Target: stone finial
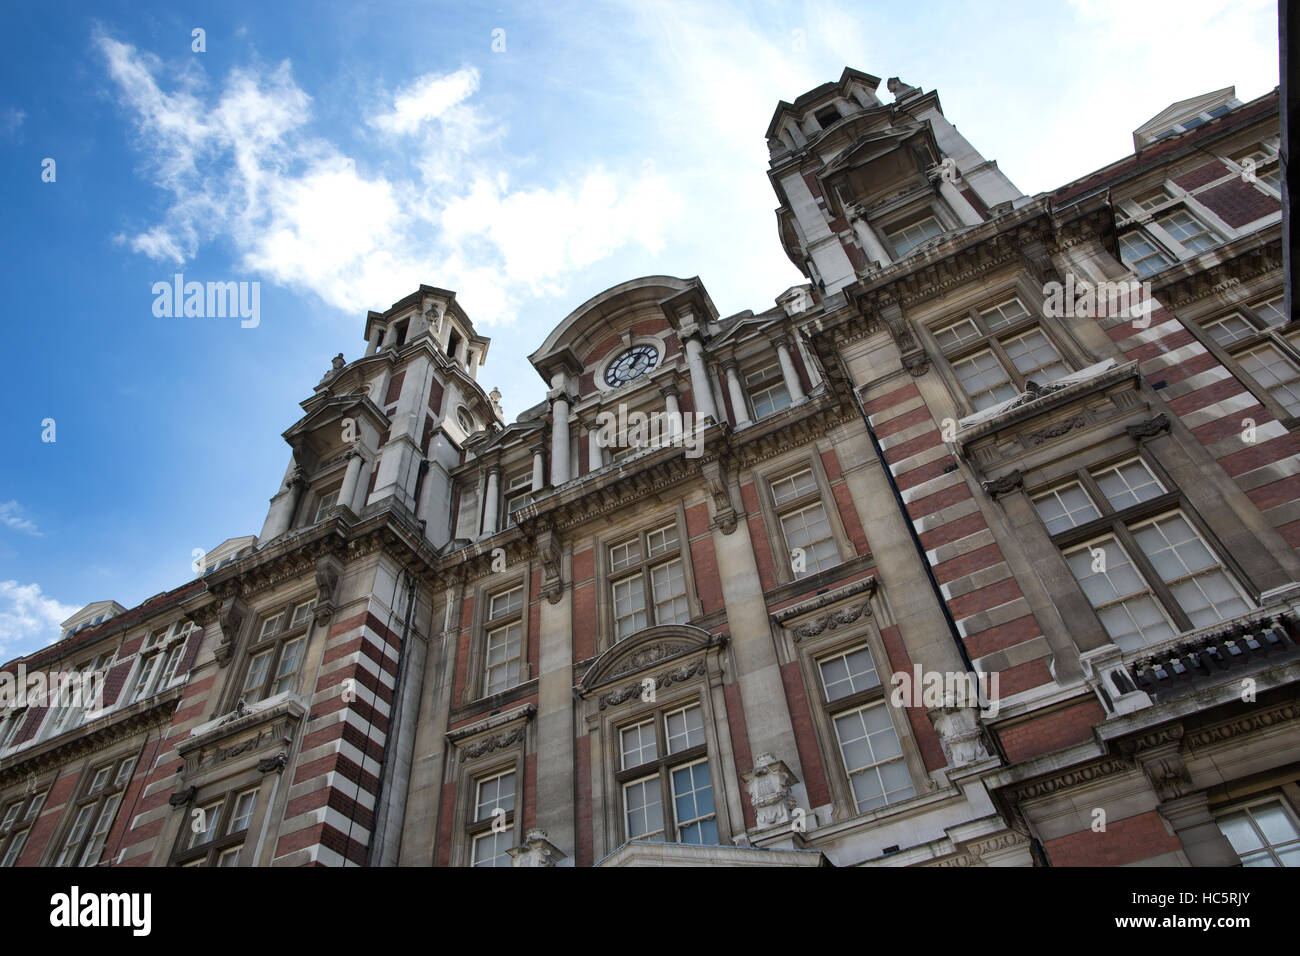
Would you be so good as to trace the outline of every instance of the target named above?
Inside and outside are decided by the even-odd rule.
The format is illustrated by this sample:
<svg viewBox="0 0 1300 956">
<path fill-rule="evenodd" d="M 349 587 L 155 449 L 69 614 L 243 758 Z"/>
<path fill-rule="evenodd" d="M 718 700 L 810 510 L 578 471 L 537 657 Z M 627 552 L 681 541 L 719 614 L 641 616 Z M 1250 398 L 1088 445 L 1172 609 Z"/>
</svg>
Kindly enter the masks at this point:
<svg viewBox="0 0 1300 956">
<path fill-rule="evenodd" d="M 887 80 L 887 88 L 890 93 L 894 95 L 896 100 L 901 100 L 913 93 L 918 92 L 918 88 L 907 84 L 896 77 L 892 77 Z"/>
</svg>

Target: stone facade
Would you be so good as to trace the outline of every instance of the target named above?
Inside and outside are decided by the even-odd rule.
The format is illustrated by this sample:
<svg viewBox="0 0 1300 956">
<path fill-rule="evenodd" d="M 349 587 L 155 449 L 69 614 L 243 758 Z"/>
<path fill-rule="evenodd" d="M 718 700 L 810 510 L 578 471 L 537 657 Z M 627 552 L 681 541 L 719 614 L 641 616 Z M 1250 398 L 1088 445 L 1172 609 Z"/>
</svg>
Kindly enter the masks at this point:
<svg viewBox="0 0 1300 956">
<path fill-rule="evenodd" d="M 597 294 L 561 321 L 530 358 L 549 391 L 511 424 L 476 380 L 489 349 L 450 291 L 426 286 L 366 320 L 364 356 L 335 359 L 285 437 L 293 452 L 261 533 L 214 548 L 197 579 L 129 610 L 100 601 L 69 621 L 64 640 L 4 669 L 103 675 L 103 697 L 73 708 L 48 701 L 8 708 L 0 725 L 0 863 L 24 865 L 1058 865 L 1295 863 L 1300 753 L 1300 557 L 1299 333 L 1282 306 L 1277 94 L 1242 105 L 1228 89 L 1173 105 L 1134 134 L 1138 153 L 1050 193 L 1025 197 L 945 119 L 937 96 L 892 78 L 883 103 L 877 78 L 848 68 L 839 79 L 778 106 L 767 132 L 780 242 L 807 279 L 762 311 L 720 316 L 699 278 L 642 277 Z M 1243 835 L 1266 825 L 1271 844 L 1250 850 Z"/>
</svg>

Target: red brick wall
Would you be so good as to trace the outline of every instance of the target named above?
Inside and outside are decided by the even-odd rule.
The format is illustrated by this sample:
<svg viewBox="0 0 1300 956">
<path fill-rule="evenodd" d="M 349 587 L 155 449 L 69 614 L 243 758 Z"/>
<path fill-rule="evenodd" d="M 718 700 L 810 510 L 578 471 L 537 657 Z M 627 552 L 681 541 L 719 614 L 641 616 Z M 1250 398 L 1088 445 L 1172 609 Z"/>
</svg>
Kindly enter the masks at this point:
<svg viewBox="0 0 1300 956">
<path fill-rule="evenodd" d="M 1167 826 L 1155 810 L 1121 820 L 1108 820 L 1104 832 L 1095 832 L 1090 828 L 1069 835 L 1044 842 L 1044 848 L 1051 864 L 1055 866 L 1118 866 L 1140 861 L 1182 849 L 1181 841 L 1169 831 Z"/>
</svg>

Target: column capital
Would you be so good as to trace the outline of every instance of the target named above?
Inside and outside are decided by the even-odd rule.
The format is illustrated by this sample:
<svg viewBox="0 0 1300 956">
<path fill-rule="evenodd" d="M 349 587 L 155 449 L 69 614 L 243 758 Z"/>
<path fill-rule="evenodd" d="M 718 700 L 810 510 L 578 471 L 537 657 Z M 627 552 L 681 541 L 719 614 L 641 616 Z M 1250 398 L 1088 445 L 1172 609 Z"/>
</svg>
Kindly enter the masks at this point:
<svg viewBox="0 0 1300 956">
<path fill-rule="evenodd" d="M 672 380 L 668 380 L 659 386 L 659 393 L 663 396 L 675 396 L 679 395 L 679 391 L 676 382 Z"/>
</svg>

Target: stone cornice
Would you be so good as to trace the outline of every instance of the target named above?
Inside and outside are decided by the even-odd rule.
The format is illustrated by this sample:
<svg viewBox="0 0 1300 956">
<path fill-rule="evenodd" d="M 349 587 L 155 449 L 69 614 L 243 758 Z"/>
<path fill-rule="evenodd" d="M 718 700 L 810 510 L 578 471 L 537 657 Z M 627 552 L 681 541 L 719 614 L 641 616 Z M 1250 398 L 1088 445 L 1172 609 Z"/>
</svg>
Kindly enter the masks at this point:
<svg viewBox="0 0 1300 956">
<path fill-rule="evenodd" d="M 795 618 L 821 609 L 835 603 L 860 594 L 873 595 L 877 587 L 877 579 L 873 574 L 869 576 L 772 612 L 770 616 L 778 623 L 783 624 Z"/>
</svg>

